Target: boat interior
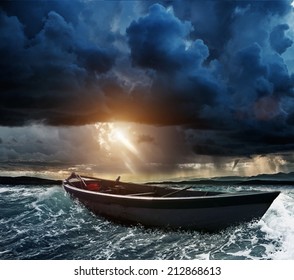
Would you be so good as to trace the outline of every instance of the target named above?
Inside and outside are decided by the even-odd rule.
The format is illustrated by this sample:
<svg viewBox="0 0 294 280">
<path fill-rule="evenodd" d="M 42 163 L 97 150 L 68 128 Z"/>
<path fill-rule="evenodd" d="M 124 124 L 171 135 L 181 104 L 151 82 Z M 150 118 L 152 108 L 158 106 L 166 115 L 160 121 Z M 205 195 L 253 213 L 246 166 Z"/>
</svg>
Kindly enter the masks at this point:
<svg viewBox="0 0 294 280">
<path fill-rule="evenodd" d="M 178 197 L 213 196 L 218 195 L 223 193 L 219 192 L 191 190 L 194 186 L 187 186 L 183 187 L 175 186 L 161 186 L 145 184 L 140 184 L 121 182 L 120 183 L 119 178 L 115 181 L 111 180 L 107 180 L 88 177 L 78 177 L 65 180 L 70 185 L 78 188 L 96 192 L 112 194 L 117 195 L 125 195 L 137 197 Z"/>
</svg>

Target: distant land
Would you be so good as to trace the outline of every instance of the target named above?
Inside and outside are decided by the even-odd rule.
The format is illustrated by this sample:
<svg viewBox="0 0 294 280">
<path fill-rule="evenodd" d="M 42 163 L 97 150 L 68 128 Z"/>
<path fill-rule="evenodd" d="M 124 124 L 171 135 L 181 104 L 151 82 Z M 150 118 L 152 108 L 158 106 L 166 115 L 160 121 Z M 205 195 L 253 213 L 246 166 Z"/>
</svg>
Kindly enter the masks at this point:
<svg viewBox="0 0 294 280">
<path fill-rule="evenodd" d="M 249 177 L 230 176 L 224 177 L 217 177 L 206 179 L 190 179 L 179 181 L 148 182 L 151 184 L 186 184 L 209 185 L 248 185 L 284 185 L 294 185 L 294 172 L 286 173 L 281 172 L 274 174 L 263 174 L 255 176 Z M 14 177 L 4 176 L 0 176 L 0 184 L 11 185 L 62 185 L 62 180 L 45 179 L 43 178 L 24 176 Z"/>
<path fill-rule="evenodd" d="M 47 179 L 35 177 L 24 176 L 14 177 L 4 176 L 0 176 L 0 184 L 11 185 L 61 185 L 62 181 L 61 180 L 57 180 Z"/>
<path fill-rule="evenodd" d="M 178 181 L 153 182 L 153 183 L 162 184 L 176 183 L 177 184 L 193 184 L 206 185 L 210 184 L 219 185 L 227 185 L 225 184 L 234 185 L 272 185 L 294 185 L 294 172 L 286 173 L 281 172 L 274 174 L 262 174 L 255 176 L 247 177 L 235 176 L 215 177 L 207 179 L 193 179 Z"/>
</svg>

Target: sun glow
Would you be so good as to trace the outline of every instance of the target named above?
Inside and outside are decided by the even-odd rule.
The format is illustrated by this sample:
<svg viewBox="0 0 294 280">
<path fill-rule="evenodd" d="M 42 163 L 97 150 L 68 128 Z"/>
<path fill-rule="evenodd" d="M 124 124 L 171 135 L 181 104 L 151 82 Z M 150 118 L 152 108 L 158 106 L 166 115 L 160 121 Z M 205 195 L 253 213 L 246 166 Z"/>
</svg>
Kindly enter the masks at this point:
<svg viewBox="0 0 294 280">
<path fill-rule="evenodd" d="M 127 137 L 126 134 L 119 129 L 114 129 L 113 133 L 114 137 L 114 140 L 121 144 L 131 152 L 136 155 L 138 155 L 138 151 L 135 147 Z"/>
<path fill-rule="evenodd" d="M 100 146 L 100 148 L 108 152 L 108 156 L 110 160 L 121 160 L 126 168 L 133 173 L 135 172 L 135 165 L 138 160 L 142 161 L 142 157 L 138 150 L 134 144 L 133 136 L 131 130 L 131 126 L 127 124 L 115 123 L 97 123 L 95 126 L 98 131 L 98 135 L 97 140 Z"/>
</svg>

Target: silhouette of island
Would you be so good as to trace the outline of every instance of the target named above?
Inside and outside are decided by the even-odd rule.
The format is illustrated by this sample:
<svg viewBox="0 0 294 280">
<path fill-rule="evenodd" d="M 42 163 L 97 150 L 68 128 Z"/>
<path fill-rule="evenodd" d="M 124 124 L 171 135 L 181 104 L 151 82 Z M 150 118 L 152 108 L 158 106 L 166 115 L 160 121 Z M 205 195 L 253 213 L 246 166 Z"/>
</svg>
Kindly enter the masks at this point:
<svg viewBox="0 0 294 280">
<path fill-rule="evenodd" d="M 208 179 L 190 179 L 179 181 L 148 182 L 151 184 L 184 184 L 207 185 L 269 185 L 286 185 L 290 186 L 294 185 L 294 172 L 286 173 L 281 172 L 274 174 L 263 174 L 255 176 L 249 177 L 230 176 L 224 177 L 216 177 Z M 0 184 L 13 185 L 62 185 L 62 180 L 44 179 L 44 178 L 25 176 L 14 177 L 4 176 L 0 176 Z"/>
<path fill-rule="evenodd" d="M 11 185 L 61 185 L 62 183 L 62 181 L 60 180 L 56 180 L 40 178 L 36 177 L 24 176 L 14 177 L 4 176 L 0 176 L 0 184 Z"/>
</svg>

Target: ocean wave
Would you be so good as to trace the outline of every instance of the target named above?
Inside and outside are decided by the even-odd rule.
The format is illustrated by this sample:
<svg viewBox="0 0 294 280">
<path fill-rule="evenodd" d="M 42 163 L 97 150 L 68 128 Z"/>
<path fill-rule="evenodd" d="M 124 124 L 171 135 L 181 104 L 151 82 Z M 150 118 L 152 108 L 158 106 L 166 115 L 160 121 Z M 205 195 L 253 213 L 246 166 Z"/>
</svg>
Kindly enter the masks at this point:
<svg viewBox="0 0 294 280">
<path fill-rule="evenodd" d="M 266 236 L 271 239 L 277 241 L 280 245 L 278 248 L 273 246 L 268 250 L 268 254 L 270 258 L 275 259 L 294 259 L 294 214 L 293 212 L 294 198 L 293 194 L 286 194 L 282 193 L 274 202 L 269 210 L 266 214 L 264 218 L 260 222 L 261 230 L 266 233 Z"/>
<path fill-rule="evenodd" d="M 0 259 L 254 259 L 294 259 L 294 193 L 292 189 L 280 187 L 281 193 L 261 220 L 234 226 L 220 232 L 211 234 L 194 231 L 169 231 L 157 229 L 149 229 L 139 226 L 128 227 L 116 224 L 98 216 L 94 215 L 78 202 L 70 198 L 59 186 L 48 187 L 10 186 L 0 186 L 0 220 L 1 226 L 0 231 L 1 237 L 0 244 L 1 250 Z M 269 190 L 277 189 L 277 186 L 265 186 Z M 246 190 L 246 186 L 240 190 Z"/>
</svg>

